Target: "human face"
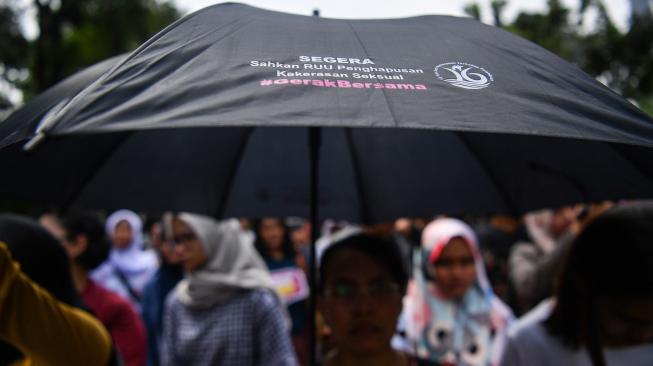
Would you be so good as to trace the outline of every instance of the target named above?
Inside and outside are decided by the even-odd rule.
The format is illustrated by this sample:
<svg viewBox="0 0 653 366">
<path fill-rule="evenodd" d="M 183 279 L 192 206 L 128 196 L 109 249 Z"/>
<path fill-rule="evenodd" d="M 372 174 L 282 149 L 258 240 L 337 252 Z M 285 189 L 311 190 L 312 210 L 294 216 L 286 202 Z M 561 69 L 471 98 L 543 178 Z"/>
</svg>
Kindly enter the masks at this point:
<svg viewBox="0 0 653 366">
<path fill-rule="evenodd" d="M 270 250 L 280 250 L 282 249 L 285 232 L 285 229 L 279 219 L 273 218 L 265 218 L 261 220 L 259 231 L 259 234 L 265 246 Z"/>
<path fill-rule="evenodd" d="M 580 210 L 580 206 L 576 207 L 570 206 L 565 206 L 555 211 L 551 225 L 550 231 L 554 238 L 559 238 L 563 236 L 574 222 L 575 222 L 577 215 Z"/>
<path fill-rule="evenodd" d="M 177 250 L 175 250 L 173 238 L 167 238 L 163 231 L 162 225 L 159 223 L 155 223 L 152 227 L 150 232 L 151 240 L 152 247 L 160 253 L 165 263 L 172 265 L 180 264 L 181 258 Z"/>
<path fill-rule="evenodd" d="M 208 259 L 204 247 L 195 233 L 186 223 L 176 217 L 173 221 L 173 236 L 175 244 L 175 249 L 181 261 L 182 266 L 186 272 L 193 272 L 205 264 Z"/>
<path fill-rule="evenodd" d="M 338 249 L 325 270 L 326 281 L 324 285 L 325 290 L 320 299 L 319 305 L 327 323 L 331 327 L 334 344 L 339 352 L 364 356 L 390 350 L 390 340 L 394 333 L 398 316 L 401 310 L 401 293 L 397 284 L 392 279 L 390 273 L 373 260 L 363 253 L 349 248 Z"/>
<path fill-rule="evenodd" d="M 599 323 L 602 342 L 605 346 L 617 348 L 653 343 L 653 312 L 650 311 L 653 307 L 653 298 L 645 299 L 616 299 L 604 298 L 597 300 L 597 312 Z"/>
<path fill-rule="evenodd" d="M 133 233 L 132 228 L 128 221 L 122 219 L 116 226 L 114 230 L 113 238 L 113 242 L 114 246 L 118 249 L 125 249 L 129 246 L 133 239 Z"/>
<path fill-rule="evenodd" d="M 476 278 L 476 271 L 474 258 L 469 246 L 462 238 L 456 237 L 449 241 L 444 248 L 433 266 L 435 278 L 439 289 L 446 297 L 456 299 L 462 298 L 466 292 L 473 284 Z"/>
</svg>

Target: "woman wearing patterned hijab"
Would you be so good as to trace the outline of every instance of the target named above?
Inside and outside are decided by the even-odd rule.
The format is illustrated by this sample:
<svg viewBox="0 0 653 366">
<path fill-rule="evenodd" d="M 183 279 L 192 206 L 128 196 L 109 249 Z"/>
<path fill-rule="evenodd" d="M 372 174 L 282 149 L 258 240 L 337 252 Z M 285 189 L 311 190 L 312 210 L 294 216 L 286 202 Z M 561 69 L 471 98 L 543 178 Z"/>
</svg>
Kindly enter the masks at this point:
<svg viewBox="0 0 653 366">
<path fill-rule="evenodd" d="M 421 250 L 415 251 L 413 273 L 404 302 L 404 318 L 409 351 L 422 359 L 442 365 L 471 366 L 484 366 L 497 364 L 498 359 L 507 326 L 512 319 L 512 313 L 493 293 L 488 281 L 478 247 L 476 236 L 470 227 L 461 221 L 454 219 L 446 218 L 433 221 L 424 229 Z"/>
<path fill-rule="evenodd" d="M 179 252 L 186 275 L 167 299 L 164 320 L 161 353 L 161 365 L 297 365 L 290 340 L 290 335 L 282 305 L 272 286 L 266 266 L 251 243 L 241 241 L 239 222 L 234 220 L 219 222 L 205 216 L 183 213 L 173 219 L 173 229 L 175 248 Z"/>
</svg>

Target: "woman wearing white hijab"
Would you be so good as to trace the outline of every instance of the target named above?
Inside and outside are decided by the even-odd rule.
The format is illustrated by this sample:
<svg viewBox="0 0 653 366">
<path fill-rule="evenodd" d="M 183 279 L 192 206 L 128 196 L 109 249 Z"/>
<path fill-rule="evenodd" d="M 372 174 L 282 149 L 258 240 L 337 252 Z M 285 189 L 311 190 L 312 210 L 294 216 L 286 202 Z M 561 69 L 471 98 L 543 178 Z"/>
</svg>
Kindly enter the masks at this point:
<svg viewBox="0 0 653 366">
<path fill-rule="evenodd" d="M 91 278 L 105 287 L 119 294 L 130 301 L 138 308 L 142 292 L 145 285 L 156 271 L 158 267 L 158 260 L 154 251 L 143 249 L 142 221 L 138 215 L 132 211 L 124 209 L 115 212 L 108 217 L 105 226 L 106 232 L 113 244 L 109 257 L 103 264 L 91 274 Z"/>
<path fill-rule="evenodd" d="M 266 266 L 251 243 L 242 241 L 238 222 L 234 220 L 219 222 L 205 216 L 183 213 L 173 219 L 173 232 L 177 250 L 181 256 L 186 276 L 169 295 L 165 308 L 161 353 L 161 365 L 297 365 L 283 307 L 274 291 Z"/>
</svg>

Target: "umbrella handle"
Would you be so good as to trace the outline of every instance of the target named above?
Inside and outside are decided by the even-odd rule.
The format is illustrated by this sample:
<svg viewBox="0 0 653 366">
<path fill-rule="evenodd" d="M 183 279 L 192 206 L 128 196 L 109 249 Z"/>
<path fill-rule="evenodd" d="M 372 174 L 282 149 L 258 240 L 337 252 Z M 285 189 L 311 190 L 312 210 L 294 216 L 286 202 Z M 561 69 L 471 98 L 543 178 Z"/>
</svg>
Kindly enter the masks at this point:
<svg viewBox="0 0 653 366">
<path fill-rule="evenodd" d="M 317 279 L 316 250 L 316 244 L 318 237 L 318 228 L 319 176 L 319 168 L 321 137 L 321 128 L 317 127 L 310 127 L 308 133 L 310 165 L 310 187 L 311 201 L 310 211 L 311 231 L 311 242 L 309 260 L 309 280 L 311 292 L 309 299 L 309 331 L 310 345 L 309 344 L 310 365 L 317 366 L 317 340 L 316 317 Z"/>
</svg>

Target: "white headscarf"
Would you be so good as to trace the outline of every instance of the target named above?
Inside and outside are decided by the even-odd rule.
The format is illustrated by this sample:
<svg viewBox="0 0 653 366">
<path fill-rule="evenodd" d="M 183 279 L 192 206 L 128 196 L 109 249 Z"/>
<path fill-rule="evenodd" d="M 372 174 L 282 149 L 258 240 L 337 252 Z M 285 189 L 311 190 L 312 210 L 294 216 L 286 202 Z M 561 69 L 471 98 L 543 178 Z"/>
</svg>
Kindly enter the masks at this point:
<svg viewBox="0 0 653 366">
<path fill-rule="evenodd" d="M 122 249 L 113 248 L 110 253 L 109 262 L 122 273 L 129 278 L 144 272 L 152 272 L 158 265 L 158 261 L 156 255 L 152 252 L 143 250 L 142 220 L 134 211 L 123 209 L 115 212 L 108 217 L 105 226 L 106 233 L 111 237 L 114 235 L 116 227 L 120 222 L 125 221 L 128 223 L 132 231 L 132 240 L 126 248 Z"/>
<path fill-rule="evenodd" d="M 219 222 L 209 217 L 181 212 L 177 217 L 189 226 L 199 239 L 207 255 L 207 262 L 200 268 L 187 274 L 186 278 L 179 283 L 175 290 L 181 302 L 190 307 L 208 308 L 221 303 L 230 298 L 236 293 L 244 289 L 267 288 L 274 291 L 266 265 L 252 244 L 242 240 L 240 225 L 237 220 L 230 220 Z"/>
</svg>

